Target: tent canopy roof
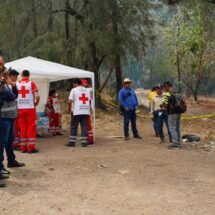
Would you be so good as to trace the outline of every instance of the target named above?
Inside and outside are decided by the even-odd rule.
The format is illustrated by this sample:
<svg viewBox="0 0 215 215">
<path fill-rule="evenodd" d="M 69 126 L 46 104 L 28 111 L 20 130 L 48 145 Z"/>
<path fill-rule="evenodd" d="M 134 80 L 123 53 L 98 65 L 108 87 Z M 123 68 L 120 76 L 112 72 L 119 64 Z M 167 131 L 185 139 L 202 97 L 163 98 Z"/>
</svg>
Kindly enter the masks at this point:
<svg viewBox="0 0 215 215">
<path fill-rule="evenodd" d="M 73 78 L 94 78 L 94 73 L 82 70 L 59 64 L 29 56 L 29 57 L 22 58 L 8 63 L 6 63 L 6 67 L 9 68 L 15 69 L 20 73 L 24 70 L 26 69 L 30 71 L 32 80 L 33 79 L 47 79 L 51 82 L 63 80 Z"/>
</svg>

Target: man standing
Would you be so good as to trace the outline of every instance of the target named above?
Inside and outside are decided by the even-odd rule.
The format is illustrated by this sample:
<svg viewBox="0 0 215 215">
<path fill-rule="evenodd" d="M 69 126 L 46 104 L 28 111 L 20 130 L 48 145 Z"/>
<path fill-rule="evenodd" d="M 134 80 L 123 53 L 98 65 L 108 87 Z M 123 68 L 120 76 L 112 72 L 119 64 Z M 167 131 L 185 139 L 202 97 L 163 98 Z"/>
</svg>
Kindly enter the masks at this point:
<svg viewBox="0 0 215 215">
<path fill-rule="evenodd" d="M 88 144 L 87 138 L 88 136 L 88 128 L 87 130 L 88 124 L 88 119 L 90 115 L 91 107 L 90 103 L 91 99 L 91 97 L 90 93 L 88 89 L 82 86 L 82 81 L 79 79 L 75 79 L 73 82 L 74 87 L 71 91 L 69 98 L 69 109 L 72 113 L 71 127 L 69 141 L 67 145 L 66 143 L 66 146 L 71 147 L 75 147 L 76 138 L 77 134 L 77 129 L 80 122 L 81 128 L 81 143 L 82 147 L 86 147 Z"/>
<path fill-rule="evenodd" d="M 153 87 L 149 95 L 148 94 L 149 107 L 149 111 L 151 114 L 152 101 L 155 95 L 156 97 L 157 93 L 157 86 Z M 152 121 L 153 119 L 153 127 L 155 132 L 155 136 L 158 137 L 159 137 L 159 133 L 157 123 L 155 119 L 154 121 L 155 117 L 153 117 Z"/>
<path fill-rule="evenodd" d="M 1 121 L 2 125 L 1 127 L 2 131 L 1 131 L 4 135 L 1 137 L 4 147 L 6 151 L 8 162 L 8 168 L 22 167 L 26 165 L 23 163 L 18 162 L 14 153 L 13 145 L 14 137 L 14 121 L 17 117 L 17 106 L 16 99 L 18 95 L 17 87 L 16 86 L 16 82 L 14 82 L 9 78 L 9 74 L 7 74 L 6 73 L 4 82 L 5 80 L 4 88 L 5 92 L 10 93 L 12 93 L 14 96 L 13 100 L 9 101 L 4 101 L 4 103 L 1 108 Z M 3 165 L 1 169 L 0 170 L 2 174 L 9 174 L 9 171 L 6 170 L 4 166 Z"/>
<path fill-rule="evenodd" d="M 88 144 L 90 145 L 94 144 L 94 140 L 93 129 L 91 121 L 91 116 L 89 116 L 88 119 Z M 93 98 L 93 90 L 91 86 L 89 84 L 87 80 L 83 79 L 82 82 L 82 86 L 83 86 L 89 90 L 91 98 L 92 101 Z"/>
<path fill-rule="evenodd" d="M 3 104 L 4 104 L 4 100 L 7 99 L 11 100 L 15 97 L 12 94 L 8 95 L 4 92 L 4 85 L 5 83 L 3 79 L 4 71 L 4 60 L 2 56 L 0 56 L 0 111 Z M 0 113 L 0 168 L 4 167 L 3 166 L 3 162 L 4 158 L 3 156 L 4 150 L 2 138 L 3 137 L 2 130 L 1 114 L 1 110 Z M 7 185 L 1 180 L 6 179 L 8 179 L 9 178 L 8 174 L 4 175 L 5 174 L 0 173 L 0 187 L 4 187 Z"/>
<path fill-rule="evenodd" d="M 164 101 L 164 96 L 162 86 L 158 85 L 156 89 L 156 95 L 152 98 L 151 107 L 151 115 L 152 119 L 156 122 L 158 134 L 160 138 L 160 143 L 164 143 L 164 139 L 163 124 L 165 122 L 168 132 L 169 136 L 170 136 L 169 128 L 168 123 L 168 114 L 166 108 L 165 109 L 163 105 Z"/>
<path fill-rule="evenodd" d="M 168 123 L 170 132 L 172 139 L 172 143 L 169 147 L 168 145 L 168 149 L 181 149 L 181 136 L 180 127 L 181 115 L 178 111 L 176 105 L 177 101 L 176 97 L 172 92 L 172 85 L 171 83 L 167 81 L 163 85 L 166 92 L 165 96 L 164 105 L 167 109 L 168 113 Z"/>
<path fill-rule="evenodd" d="M 29 153 L 37 153 L 38 151 L 35 146 L 36 142 L 36 122 L 37 118 L 36 111 L 36 107 L 39 103 L 40 97 L 38 93 L 38 89 L 35 83 L 30 81 L 30 73 L 27 69 L 22 72 L 22 77 L 21 81 L 17 82 L 18 94 L 18 100 L 17 98 L 19 124 L 21 135 L 21 152 L 24 153 L 28 152 Z"/>
<path fill-rule="evenodd" d="M 14 127 L 14 139 L 13 146 L 14 150 L 18 149 L 20 147 L 19 142 L 20 144 L 19 139 L 20 141 L 20 136 L 18 121 L 18 117 L 16 120 L 15 118 Z M 11 71 L 10 69 L 9 76 L 9 77 L 12 83 L 16 83 L 18 79 L 19 74 L 16 70 L 12 69 Z"/>
<path fill-rule="evenodd" d="M 133 137 L 138 139 L 142 139 L 140 135 L 139 136 L 138 131 L 136 127 L 136 110 L 138 106 L 138 102 L 135 91 L 131 88 L 131 84 L 132 82 L 130 79 L 126 78 L 123 83 L 124 85 L 122 89 L 120 91 L 118 97 L 119 102 L 124 116 L 124 134 L 125 140 L 129 140 L 129 121 L 131 121 L 133 136 Z"/>
</svg>

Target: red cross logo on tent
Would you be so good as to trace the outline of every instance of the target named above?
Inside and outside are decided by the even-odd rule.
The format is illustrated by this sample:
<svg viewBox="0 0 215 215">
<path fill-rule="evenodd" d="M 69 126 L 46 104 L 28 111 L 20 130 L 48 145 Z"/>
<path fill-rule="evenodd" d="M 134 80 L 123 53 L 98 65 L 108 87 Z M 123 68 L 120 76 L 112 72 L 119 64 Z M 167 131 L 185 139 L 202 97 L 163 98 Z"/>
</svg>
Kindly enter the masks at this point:
<svg viewBox="0 0 215 215">
<path fill-rule="evenodd" d="M 85 103 L 89 100 L 87 96 L 86 98 L 86 95 L 83 93 L 81 97 L 79 97 L 79 100 L 83 102 L 83 104 L 87 104 Z"/>
<path fill-rule="evenodd" d="M 22 98 L 26 98 L 26 95 L 29 94 L 29 90 L 26 90 L 25 86 L 23 86 L 20 88 L 22 89 L 17 92 L 20 94 L 21 94 Z"/>
</svg>

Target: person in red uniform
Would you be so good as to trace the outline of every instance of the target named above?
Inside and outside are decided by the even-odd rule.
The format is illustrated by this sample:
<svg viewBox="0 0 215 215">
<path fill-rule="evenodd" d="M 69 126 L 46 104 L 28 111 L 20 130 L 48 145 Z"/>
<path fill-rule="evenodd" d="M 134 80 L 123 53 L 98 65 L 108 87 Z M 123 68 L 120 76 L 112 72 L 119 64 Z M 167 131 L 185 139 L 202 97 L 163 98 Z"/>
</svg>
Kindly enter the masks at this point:
<svg viewBox="0 0 215 215">
<path fill-rule="evenodd" d="M 58 135 L 62 135 L 60 128 L 61 125 L 60 120 L 61 111 L 60 102 L 58 99 L 58 94 L 57 96 L 56 90 L 50 90 L 49 92 L 49 96 L 46 105 L 47 110 L 48 108 L 49 116 L 49 133 L 50 133 L 54 136 Z"/>
<path fill-rule="evenodd" d="M 38 151 L 35 146 L 36 144 L 36 124 L 37 118 L 36 111 L 36 107 L 39 103 L 40 97 L 38 93 L 38 88 L 36 84 L 34 82 L 30 81 L 30 73 L 27 69 L 22 72 L 22 77 L 21 81 L 17 82 L 18 96 L 17 100 L 18 112 L 18 119 L 20 131 L 21 143 L 21 152 L 26 153 L 26 152 L 31 153 L 37 153 Z"/>
<path fill-rule="evenodd" d="M 91 120 L 91 116 L 89 116 L 88 119 L 88 144 L 94 144 L 94 138 L 92 126 Z M 83 81 L 82 79 L 82 86 L 85 86 L 83 87 L 88 88 L 89 92 L 90 92 L 91 99 L 91 101 L 93 97 L 93 93 L 92 89 L 88 83 L 88 81 L 84 79 Z"/>
</svg>

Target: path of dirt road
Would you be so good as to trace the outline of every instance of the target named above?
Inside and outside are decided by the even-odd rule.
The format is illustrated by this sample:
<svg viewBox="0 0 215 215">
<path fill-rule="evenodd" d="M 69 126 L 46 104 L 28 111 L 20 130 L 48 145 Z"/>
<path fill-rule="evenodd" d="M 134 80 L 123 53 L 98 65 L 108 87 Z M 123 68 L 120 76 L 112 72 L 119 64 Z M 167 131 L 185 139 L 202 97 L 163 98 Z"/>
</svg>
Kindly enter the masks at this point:
<svg viewBox="0 0 215 215">
<path fill-rule="evenodd" d="M 114 139 L 107 136 L 114 135 L 121 135 L 121 122 L 115 123 L 116 119 L 110 120 L 108 116 L 105 116 L 103 121 L 99 120 L 97 126 L 97 144 L 86 148 L 67 148 L 63 145 L 67 142 L 66 136 L 49 139 L 40 139 L 38 145 L 42 153 L 33 155 L 29 155 L 17 153 L 18 159 L 26 163 L 26 167 L 22 169 L 13 170 L 11 177 L 7 183 L 7 188 L 0 189 L 0 214 L 3 215 L 214 215 L 215 207 L 214 203 L 215 199 L 215 154 L 186 148 L 179 151 L 170 151 L 166 149 L 167 143 L 163 145 L 159 145 L 157 139 L 153 137 L 150 121 L 139 122 L 139 127 L 144 140 L 140 141 L 133 141 L 125 142 L 121 139 Z"/>
</svg>

